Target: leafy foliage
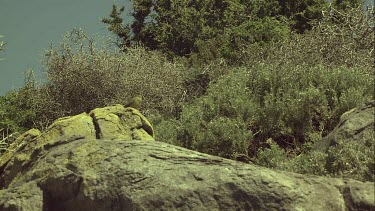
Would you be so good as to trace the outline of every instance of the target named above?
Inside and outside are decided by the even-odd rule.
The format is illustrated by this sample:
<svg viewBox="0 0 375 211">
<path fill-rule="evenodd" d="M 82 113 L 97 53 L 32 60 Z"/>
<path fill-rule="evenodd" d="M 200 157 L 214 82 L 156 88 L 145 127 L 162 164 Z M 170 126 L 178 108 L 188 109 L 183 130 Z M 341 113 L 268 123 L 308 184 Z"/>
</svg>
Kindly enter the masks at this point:
<svg viewBox="0 0 375 211">
<path fill-rule="evenodd" d="M 321 12 L 327 5 L 326 0 L 317 0 L 313 1 L 307 0 L 298 1 L 292 0 L 279 0 L 280 10 L 279 15 L 285 16 L 291 20 L 291 25 L 292 29 L 300 33 L 302 33 L 312 28 L 311 24 L 310 24 L 312 20 L 318 20 L 323 17 Z"/>
<path fill-rule="evenodd" d="M 360 142 L 356 141 L 346 140 L 339 141 L 337 147 L 330 147 L 327 153 L 317 151 L 301 154 L 288 153 L 282 148 L 274 142 L 271 141 L 268 148 L 260 149 L 256 160 L 256 164 L 271 168 L 305 174 L 310 174 L 335 177 L 344 177 L 351 178 L 363 181 L 374 181 L 374 170 L 375 163 L 373 158 L 374 156 L 374 143 L 373 139 L 364 140 Z M 302 147 L 308 148 L 308 144 Z"/>
<path fill-rule="evenodd" d="M 26 80 L 25 87 L 0 97 L 0 127 L 11 132 L 23 131 L 32 127 L 43 129 L 58 117 L 77 114 L 94 108 L 116 103 L 125 104 L 132 96 L 139 95 L 145 100 L 141 110 L 153 122 L 157 139 L 166 142 L 203 152 L 228 158 L 251 157 L 255 163 L 274 168 L 302 173 L 337 176 L 347 176 L 363 180 L 373 180 L 374 163 L 370 160 L 373 143 L 367 140 L 363 143 L 342 142 L 339 148 L 332 148 L 327 153 L 309 152 L 312 143 L 320 139 L 333 129 L 342 113 L 366 101 L 373 99 L 374 93 L 373 47 L 374 17 L 366 15 L 357 8 L 346 7 L 344 1 L 335 1 L 329 8 L 321 0 L 307 1 L 267 1 L 217 0 L 185 2 L 181 0 L 169 1 L 135 0 L 133 13 L 134 21 L 125 27 L 120 16 L 124 9 L 114 6 L 109 18 L 103 20 L 118 37 L 120 50 L 99 46 L 97 41 L 76 30 L 66 36 L 59 48 L 53 47 L 46 52 L 45 66 L 47 82 L 37 86 L 30 80 Z"/>
<path fill-rule="evenodd" d="M 281 20 L 271 17 L 265 17 L 260 19 L 245 21 L 238 26 L 225 29 L 223 35 L 219 35 L 207 41 L 205 40 L 197 40 L 195 44 L 197 49 L 195 53 L 190 54 L 191 61 L 192 66 L 197 66 L 194 64 L 205 64 L 210 63 L 217 58 L 224 58 L 230 64 L 236 64 L 241 56 L 243 50 L 246 46 L 254 44 L 262 46 L 274 42 L 280 42 L 288 39 L 290 35 L 290 30 L 286 19 Z"/>
<path fill-rule="evenodd" d="M 132 23 L 121 27 L 123 19 L 119 15 L 124 11 L 124 7 L 119 8 L 114 5 L 109 18 L 103 18 L 103 22 L 110 25 L 109 30 L 115 33 L 122 42 L 118 45 L 123 46 L 129 46 L 135 43 L 141 43 L 150 49 L 166 52 L 170 55 L 186 56 L 192 53 L 198 53 L 202 48 L 201 43 L 207 41 L 211 42 L 214 40 L 225 43 L 241 42 L 267 42 L 271 40 L 277 40 L 281 37 L 285 38 L 285 32 L 289 30 L 289 25 L 292 25 L 291 29 L 301 32 L 311 28 L 310 21 L 321 18 L 321 11 L 326 5 L 325 0 L 283 1 L 279 0 L 267 1 L 263 0 L 257 1 L 226 0 L 222 1 L 215 0 L 195 1 L 188 2 L 181 0 L 172 1 L 166 0 L 160 0 L 156 1 L 148 0 L 135 0 L 133 4 L 133 10 L 132 15 L 134 19 Z M 282 27 L 280 20 L 287 20 Z"/>
<path fill-rule="evenodd" d="M 1 41 L 0 44 L 0 52 L 3 51 L 4 51 L 4 47 L 6 43 L 3 41 Z M 0 38 L 3 38 L 5 36 L 0 35 Z M 0 59 L 0 61 L 2 60 L 4 59 Z"/>
<path fill-rule="evenodd" d="M 336 9 L 344 11 L 349 10 L 353 8 L 357 8 L 362 6 L 364 2 L 363 0 L 334 0 L 332 4 Z"/>
<path fill-rule="evenodd" d="M 143 109 L 147 110 L 151 109 L 159 109 L 160 111 L 172 113 L 176 110 L 183 92 L 181 75 L 184 71 L 182 66 L 176 63 L 169 63 L 164 56 L 157 52 L 148 52 L 141 48 L 136 48 L 130 49 L 125 53 L 118 52 L 112 53 L 107 50 L 96 50 L 94 41 L 87 38 L 85 34 L 81 31 L 74 31 L 71 35 L 67 35 L 66 39 L 61 45 L 63 49 L 57 49 L 51 48 L 47 55 L 45 63 L 48 82 L 47 88 L 51 100 L 52 106 L 58 106 L 54 110 L 62 110 L 60 114 L 67 115 L 77 114 L 81 112 L 87 112 L 94 108 L 110 104 L 117 103 L 126 104 L 133 96 L 138 95 L 144 99 Z"/>
<path fill-rule="evenodd" d="M 343 140 L 339 141 L 338 146 L 334 148 L 329 149 L 327 157 L 326 167 L 331 175 L 335 177 L 346 177 L 366 181 L 375 181 L 375 172 L 374 149 L 374 135 L 372 138 L 358 142 L 357 141 Z"/>
<path fill-rule="evenodd" d="M 375 55 L 373 49 L 375 44 L 373 39 L 374 29 L 374 16 L 368 16 L 359 8 L 353 8 L 345 12 L 341 12 L 332 7 L 330 7 L 323 11 L 324 17 L 318 22 L 313 23 L 313 29 L 301 35 L 297 34 L 292 34 L 290 38 L 280 42 L 272 43 L 263 46 L 255 45 L 247 45 L 242 47 L 240 51 L 242 52 L 237 59 L 238 63 L 251 66 L 259 62 L 263 62 L 277 64 L 288 64 L 293 66 L 303 64 L 312 66 L 321 64 L 327 66 L 337 66 L 358 67 L 372 74 L 374 65 L 373 60 Z"/>
<path fill-rule="evenodd" d="M 252 144 L 249 149 L 249 155 L 255 155 L 258 147 L 262 146 L 268 138 L 271 138 L 284 148 L 295 149 L 303 144 L 317 139 L 317 133 L 321 137 L 333 129 L 342 113 L 359 104 L 371 99 L 374 93 L 372 88 L 374 84 L 367 74 L 358 69 L 327 68 L 322 66 L 313 67 L 303 66 L 296 67 L 286 66 L 277 66 L 263 64 L 251 69 L 243 69 L 239 71 L 232 69 L 231 73 L 227 74 L 216 81 L 211 82 L 206 95 L 198 98 L 193 103 L 183 107 L 181 115 L 181 124 L 186 126 L 185 133 L 182 137 L 182 142 L 192 141 L 188 146 L 207 150 L 208 146 L 198 147 L 199 143 L 209 140 L 213 143 L 214 138 L 209 137 L 210 131 L 215 129 L 211 127 L 217 121 L 225 125 L 229 119 L 237 121 L 237 130 L 244 134 L 249 130 L 256 136 L 246 135 L 242 138 L 235 137 L 235 140 L 246 140 Z M 217 134 L 217 140 L 226 136 L 222 134 Z M 233 130 L 231 134 L 237 134 Z"/>
<path fill-rule="evenodd" d="M 0 96 L 0 146 L 0 152 L 4 149 L 19 135 L 26 130 L 35 126 L 35 120 L 37 119 L 38 113 L 36 107 L 36 101 L 35 97 L 36 89 L 35 79 L 32 70 L 26 71 L 25 80 L 25 86 L 17 90 L 12 91 L 3 96 Z"/>
<path fill-rule="evenodd" d="M 233 158 L 237 154 L 247 154 L 247 150 L 253 134 L 247 128 L 246 121 L 251 115 L 255 113 L 254 106 L 251 105 L 251 101 L 247 101 L 246 77 L 241 77 L 244 72 L 232 72 L 227 76 L 219 79 L 217 83 L 213 84 L 208 88 L 207 95 L 196 99 L 193 103 L 183 107 L 181 115 L 181 122 L 183 126 L 183 131 L 179 134 L 180 140 L 184 146 L 192 149 L 211 154 L 229 158 Z"/>
</svg>

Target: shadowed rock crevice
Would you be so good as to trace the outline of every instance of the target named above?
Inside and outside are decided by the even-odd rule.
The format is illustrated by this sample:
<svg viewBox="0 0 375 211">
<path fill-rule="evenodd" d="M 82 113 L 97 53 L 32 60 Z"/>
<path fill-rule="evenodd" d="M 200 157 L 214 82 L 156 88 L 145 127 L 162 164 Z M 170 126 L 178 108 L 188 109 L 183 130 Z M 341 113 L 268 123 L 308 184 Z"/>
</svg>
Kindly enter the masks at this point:
<svg viewBox="0 0 375 211">
<path fill-rule="evenodd" d="M 95 135 L 96 139 L 100 139 L 101 137 L 100 138 L 101 131 L 99 125 L 97 121 L 98 120 L 94 118 L 96 117 L 92 115 L 89 115 L 92 117 L 93 123 L 95 130 Z"/>
<path fill-rule="evenodd" d="M 372 194 L 368 192 L 367 191 L 363 193 L 360 187 L 354 186 L 350 186 L 348 187 L 344 187 L 342 193 L 343 196 L 345 201 L 346 208 L 349 210 L 374 210 L 374 198 L 370 198 L 374 196 L 373 192 Z"/>
<path fill-rule="evenodd" d="M 121 105 L 117 104 L 117 105 L 105 107 L 106 108 L 97 108 L 91 111 L 89 114 L 92 118 L 94 122 L 96 133 L 100 135 L 95 135 L 101 139 L 126 140 L 147 140 L 154 141 L 153 135 L 154 136 L 153 128 L 146 118 L 137 110 L 133 108 L 125 108 Z"/>
</svg>

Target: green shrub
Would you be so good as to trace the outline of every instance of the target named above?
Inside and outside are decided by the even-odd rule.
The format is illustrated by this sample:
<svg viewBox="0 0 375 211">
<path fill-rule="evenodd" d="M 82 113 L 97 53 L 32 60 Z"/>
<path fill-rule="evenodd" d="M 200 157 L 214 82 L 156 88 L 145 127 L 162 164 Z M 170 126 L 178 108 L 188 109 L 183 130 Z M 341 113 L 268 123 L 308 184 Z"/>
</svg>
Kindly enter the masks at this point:
<svg viewBox="0 0 375 211">
<path fill-rule="evenodd" d="M 231 68 L 225 60 L 220 58 L 215 58 L 215 56 L 208 58 L 206 57 L 208 53 L 206 54 L 195 54 L 188 58 L 183 58 L 175 59 L 175 61 L 180 63 L 189 68 L 184 72 L 183 81 L 183 86 L 186 91 L 185 100 L 186 102 L 190 102 L 194 99 L 203 95 L 206 94 L 208 88 L 211 81 L 215 81 L 219 78 L 227 74 L 232 71 Z M 206 48 L 207 53 L 210 49 Z"/>
<path fill-rule="evenodd" d="M 324 176 L 339 177 L 343 177 L 355 179 L 363 181 L 375 181 L 374 174 L 375 167 L 374 154 L 374 143 L 373 138 L 367 140 L 359 141 L 343 140 L 339 141 L 337 146 L 333 147 L 330 147 L 327 153 L 317 151 L 305 152 L 297 155 L 296 153 L 289 154 L 283 149 L 275 143 L 271 142 L 268 148 L 259 149 L 255 163 L 266 167 L 281 170 L 304 174 L 310 174 Z"/>
<path fill-rule="evenodd" d="M 227 28 L 224 33 L 223 39 L 224 39 L 220 49 L 219 50 L 221 58 L 225 58 L 230 64 L 235 64 L 242 59 L 242 55 L 243 53 L 241 49 L 248 45 L 253 44 L 261 48 L 263 46 L 273 42 L 280 42 L 289 39 L 291 31 L 286 20 L 279 20 L 275 18 L 267 17 L 257 20 L 249 20 L 244 22 L 240 25 L 232 28 Z"/>
<path fill-rule="evenodd" d="M 304 64 L 311 66 L 322 64 L 326 66 L 337 66 L 358 67 L 373 74 L 373 59 L 375 55 L 374 46 L 375 42 L 373 36 L 375 28 L 374 25 L 375 16 L 367 14 L 359 8 L 354 8 L 344 11 L 339 11 L 332 7 L 329 7 L 322 12 L 323 16 L 319 21 L 312 22 L 313 28 L 303 34 L 298 34 L 292 33 L 290 38 L 281 42 L 271 43 L 268 45 L 260 46 L 256 44 L 243 46 L 241 50 L 242 55 L 237 62 L 248 66 L 252 66 L 257 63 L 288 64 L 293 66 Z"/>
<path fill-rule="evenodd" d="M 160 50 L 171 55 L 186 56 L 197 51 L 197 41 L 206 41 L 214 38 L 218 35 L 223 34 L 224 30 L 240 25 L 245 21 L 264 17 L 264 16 L 272 14 L 275 6 L 267 1 L 250 1 L 230 0 L 216 1 L 212 0 L 187 2 L 179 0 L 173 2 L 165 1 L 135 0 L 133 6 L 133 19 L 131 24 L 125 24 L 120 15 L 124 10 L 124 8 L 113 5 L 112 11 L 109 18 L 103 18 L 101 21 L 109 25 L 108 29 L 118 35 L 120 42 L 119 46 L 130 46 L 135 43 L 142 43 L 148 48 L 154 50 Z M 272 3 L 278 3 L 274 1 Z"/>
<path fill-rule="evenodd" d="M 358 141 L 343 140 L 339 141 L 337 147 L 331 147 L 328 151 L 326 166 L 327 170 L 331 176 L 338 177 L 346 177 L 364 181 L 374 181 L 375 170 L 374 151 L 374 136 L 371 138 L 366 140 Z"/>
<path fill-rule="evenodd" d="M 269 144 L 269 148 L 261 148 L 259 149 L 257 154 L 257 158 L 254 160 L 255 164 L 263 166 L 269 168 L 282 170 L 286 170 L 285 166 L 289 160 L 284 149 L 283 149 L 278 145 L 271 139 L 268 139 L 267 142 Z"/>
<path fill-rule="evenodd" d="M 307 66 L 295 66 L 287 65 L 281 66 L 261 64 L 256 66 L 249 72 L 248 83 L 247 87 L 253 98 L 258 102 L 261 109 L 256 116 L 257 121 L 252 123 L 250 127 L 254 129 L 257 134 L 255 138 L 262 142 L 269 138 L 271 138 L 284 147 L 298 144 L 308 142 L 311 134 L 320 134 L 325 135 L 335 127 L 341 114 L 350 109 L 362 103 L 372 99 L 374 92 L 373 88 L 374 82 L 368 74 L 364 72 L 359 68 L 330 68 L 322 66 L 311 67 Z"/>
<path fill-rule="evenodd" d="M 182 80 L 182 74 L 185 70 L 182 66 L 176 63 L 168 62 L 164 56 L 157 52 L 146 51 L 145 49 L 138 47 L 130 49 L 125 53 L 114 51 L 104 48 L 100 48 L 101 42 L 95 43 L 94 40 L 89 38 L 81 31 L 74 30 L 71 34 L 67 34 L 61 44 L 61 49 L 51 48 L 46 54 L 45 64 L 47 81 L 43 96 L 47 97 L 50 105 L 46 112 L 60 110 L 60 115 L 68 115 L 77 114 L 94 108 L 116 103 L 124 104 L 135 95 L 139 95 L 143 97 L 142 109 L 146 112 L 151 109 L 158 109 L 160 112 L 171 113 L 176 112 L 183 93 Z"/>
<path fill-rule="evenodd" d="M 282 148 L 271 139 L 271 141 L 268 141 L 268 147 L 263 147 L 258 149 L 257 157 L 253 160 L 255 164 L 270 168 L 292 172 L 304 174 L 310 174 L 323 176 L 325 175 L 329 175 L 328 169 L 327 171 L 326 166 L 327 155 L 321 152 L 302 153 L 300 154 L 293 152 L 286 152 L 286 150 Z M 310 143 L 308 143 L 301 147 L 304 148 Z"/>
<path fill-rule="evenodd" d="M 37 87 L 35 79 L 32 70 L 30 70 L 25 72 L 25 85 L 19 89 L 11 91 L 0 97 L 0 151 L 5 150 L 7 146 L 11 143 L 21 134 L 27 130 L 35 126 L 35 121 L 39 113 L 36 107 L 36 93 Z"/>
<path fill-rule="evenodd" d="M 282 18 L 278 19 L 271 17 L 263 17 L 265 18 L 251 19 L 242 22 L 241 24 L 225 28 L 222 34 L 216 36 L 208 39 L 200 40 L 196 40 L 195 44 L 196 48 L 195 52 L 189 55 L 192 66 L 205 64 L 209 64 L 214 61 L 220 59 L 225 61 L 229 64 L 234 65 L 239 63 L 237 62 L 242 60 L 243 55 L 242 48 L 251 44 L 258 45 L 261 47 L 272 42 L 280 42 L 289 38 L 291 32 L 288 23 L 288 21 Z"/>
<path fill-rule="evenodd" d="M 250 68 L 231 68 L 229 73 L 211 81 L 206 93 L 183 107 L 178 124 L 180 129 L 172 133 L 175 138 L 189 148 L 208 153 L 233 158 L 234 153 L 246 153 L 250 156 L 256 156 L 259 147 L 263 146 L 267 139 L 271 138 L 285 150 L 298 154 L 302 153 L 304 144 L 313 142 L 321 138 L 335 127 L 342 113 L 362 103 L 372 99 L 374 92 L 373 88 L 374 82 L 367 73 L 358 68 L 332 68 L 321 66 L 312 67 L 308 66 L 294 66 L 287 65 L 281 66 L 261 64 Z"/>
<path fill-rule="evenodd" d="M 36 81 L 32 70 L 27 70 L 29 71 L 25 71 L 25 85 L 18 90 L 14 90 L 9 92 L 3 96 L 0 96 L 0 113 L 2 116 L 0 117 L 1 121 L 0 123 L 2 128 L 6 128 L 11 129 L 15 131 L 20 130 L 25 130 L 30 128 L 34 126 L 34 120 L 38 114 L 35 105 L 37 100 L 35 95 L 37 88 Z M 10 123 L 8 124 L 4 122 Z"/>
<path fill-rule="evenodd" d="M 310 152 L 308 153 L 304 153 L 297 155 L 293 157 L 289 157 L 289 161 L 286 166 L 284 170 L 297 173 L 303 174 L 307 174 L 323 176 L 329 176 L 329 171 L 326 167 L 327 154 L 320 152 Z"/>
<path fill-rule="evenodd" d="M 247 154 L 248 147 L 252 137 L 252 133 L 247 128 L 246 122 L 252 117 L 256 109 L 250 100 L 248 102 L 248 95 L 246 87 L 246 77 L 244 77 L 245 72 L 242 70 L 238 70 L 220 78 L 216 83 L 211 83 L 206 95 L 198 98 L 192 103 L 183 107 L 180 119 L 183 129 L 178 136 L 180 141 L 189 148 L 195 150 L 232 159 L 236 154 Z"/>
<path fill-rule="evenodd" d="M 333 2 L 333 6 L 337 9 L 343 11 L 347 10 L 351 10 L 352 8 L 363 7 L 361 6 L 365 3 L 364 2 L 363 0 L 334 0 Z"/>
<path fill-rule="evenodd" d="M 182 142 L 178 141 L 178 135 L 182 127 L 181 122 L 180 122 L 174 118 L 170 117 L 163 117 L 158 111 L 154 111 L 154 112 L 148 114 L 147 119 L 150 121 L 153 126 L 155 134 L 155 140 L 160 141 L 174 145 L 184 147 L 186 147 Z"/>
</svg>

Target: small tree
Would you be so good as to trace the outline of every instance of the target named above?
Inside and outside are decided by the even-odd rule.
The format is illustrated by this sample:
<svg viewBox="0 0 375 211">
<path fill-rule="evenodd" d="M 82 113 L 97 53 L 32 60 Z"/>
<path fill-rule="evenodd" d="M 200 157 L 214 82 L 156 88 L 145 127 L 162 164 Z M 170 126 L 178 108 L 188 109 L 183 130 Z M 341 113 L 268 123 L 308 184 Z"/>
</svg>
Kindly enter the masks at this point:
<svg viewBox="0 0 375 211">
<path fill-rule="evenodd" d="M 262 0 L 254 1 L 232 0 L 223 0 L 189 1 L 177 0 L 173 1 L 165 0 L 133 0 L 132 13 L 133 21 L 125 26 L 123 19 L 120 15 L 124 12 L 124 7 L 118 7 L 114 5 L 108 18 L 103 18 L 102 22 L 109 25 L 108 29 L 118 36 L 118 45 L 123 49 L 133 45 L 139 43 L 152 50 L 160 50 L 170 56 L 186 56 L 190 57 L 196 55 L 204 60 L 213 60 L 219 58 L 235 57 L 241 52 L 236 52 L 238 43 L 243 44 L 247 43 L 277 41 L 290 29 L 301 33 L 311 28 L 310 22 L 321 18 L 323 8 L 328 5 L 325 0 L 303 0 L 299 1 L 287 0 Z M 225 54 L 220 53 L 224 49 L 218 49 L 224 45 Z"/>
<path fill-rule="evenodd" d="M 141 43 L 148 48 L 154 50 L 158 49 L 175 55 L 184 56 L 189 54 L 195 51 L 195 40 L 206 40 L 224 32 L 224 28 L 238 25 L 248 18 L 250 11 L 245 11 L 245 7 L 241 4 L 239 0 L 232 1 L 228 0 L 220 1 L 211 0 L 205 1 L 194 1 L 189 3 L 179 0 L 173 2 L 164 0 L 157 1 L 147 0 L 135 0 L 133 3 L 133 11 L 130 15 L 134 18 L 133 22 L 127 25 L 123 25 L 123 20 L 119 15 L 124 11 L 124 7 L 119 8 L 114 5 L 109 18 L 103 18 L 102 22 L 110 25 L 108 29 L 118 35 L 122 42 L 120 45 L 124 46 L 136 43 Z"/>
<path fill-rule="evenodd" d="M 351 8 L 355 8 L 359 7 L 364 4 L 364 1 L 362 0 L 334 0 L 332 3 L 333 5 L 336 9 L 345 11 L 346 10 L 350 10 Z"/>
<path fill-rule="evenodd" d="M 280 6 L 280 10 L 279 15 L 285 16 L 290 20 L 291 24 L 291 28 L 295 31 L 299 33 L 303 33 L 307 30 L 309 30 L 312 28 L 311 21 L 315 20 L 319 20 L 323 17 L 321 11 L 327 6 L 327 2 L 324 0 L 301 0 L 297 1 L 293 0 L 278 0 Z"/>
<path fill-rule="evenodd" d="M 4 49 L 4 47 L 6 43 L 4 41 L 0 41 L 0 51 L 3 51 Z M 5 36 L 0 35 L 0 38 L 3 38 Z M 0 61 L 5 59 L 0 58 Z"/>
</svg>

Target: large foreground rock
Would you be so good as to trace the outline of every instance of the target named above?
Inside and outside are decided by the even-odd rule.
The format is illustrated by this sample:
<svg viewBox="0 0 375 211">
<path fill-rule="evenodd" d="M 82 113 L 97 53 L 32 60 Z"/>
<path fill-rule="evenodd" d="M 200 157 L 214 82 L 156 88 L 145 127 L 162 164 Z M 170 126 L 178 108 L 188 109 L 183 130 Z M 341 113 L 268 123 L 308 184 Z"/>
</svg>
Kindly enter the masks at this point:
<svg viewBox="0 0 375 211">
<path fill-rule="evenodd" d="M 99 211 L 122 210 L 126 211 L 157 210 L 229 210 L 369 210 L 374 210 L 374 183 L 329 178 L 270 170 L 266 168 L 234 161 L 193 151 L 161 142 L 153 142 L 153 130 L 147 120 L 136 110 L 118 105 L 94 110 L 88 114 L 84 113 L 76 116 L 59 119 L 44 133 L 33 130 L 27 132 L 16 141 L 9 152 L 0 158 L 0 210 L 25 211 L 77 211 L 92 210 Z"/>
<path fill-rule="evenodd" d="M 280 172 L 192 151 L 160 142 L 151 142 L 111 140 L 91 140 L 81 139 L 53 147 L 44 153 L 39 155 L 30 169 L 21 175 L 6 189 L 0 191 L 0 210 L 48 210 L 52 211 L 67 210 L 71 211 L 94 210 L 209 210 L 344 210 L 368 210 L 375 209 L 374 201 L 374 184 L 348 180 L 335 179 L 284 172 Z"/>
</svg>

